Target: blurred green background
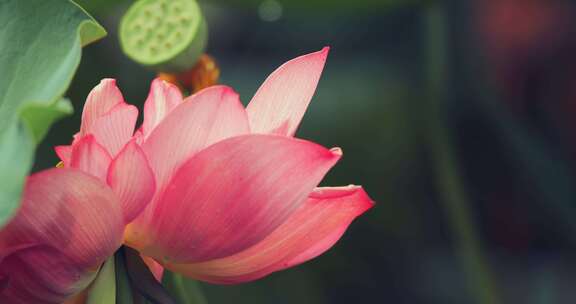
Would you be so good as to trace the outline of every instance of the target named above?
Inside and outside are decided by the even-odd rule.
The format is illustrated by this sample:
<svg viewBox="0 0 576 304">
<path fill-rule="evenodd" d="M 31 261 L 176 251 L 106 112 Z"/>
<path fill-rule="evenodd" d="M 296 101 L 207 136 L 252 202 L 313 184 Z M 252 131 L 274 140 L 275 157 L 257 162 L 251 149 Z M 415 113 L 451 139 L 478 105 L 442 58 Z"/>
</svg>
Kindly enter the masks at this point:
<svg viewBox="0 0 576 304">
<path fill-rule="evenodd" d="M 210 31 L 208 53 L 215 57 L 222 71 L 221 82 L 235 88 L 247 103 L 266 76 L 282 63 L 296 56 L 332 46 L 328 62 L 315 96 L 297 135 L 330 146 L 342 146 L 345 156 L 324 181 L 325 185 L 363 184 L 378 205 L 356 221 L 332 250 L 312 261 L 252 283 L 234 286 L 201 285 L 210 303 L 573 303 L 576 298 L 576 178 L 576 6 L 573 1 L 551 0 L 458 0 L 448 1 L 358 0 L 350 1 L 306 0 L 200 0 Z M 116 78 L 128 102 L 141 107 L 155 74 L 129 60 L 120 50 L 117 34 L 118 22 L 132 1 L 78 1 L 110 32 L 107 38 L 84 49 L 82 63 L 67 96 L 73 101 L 77 114 L 57 123 L 38 150 L 36 170 L 53 166 L 57 161 L 52 146 L 69 143 L 80 122 L 80 113 L 87 93 L 104 77 Z"/>
</svg>

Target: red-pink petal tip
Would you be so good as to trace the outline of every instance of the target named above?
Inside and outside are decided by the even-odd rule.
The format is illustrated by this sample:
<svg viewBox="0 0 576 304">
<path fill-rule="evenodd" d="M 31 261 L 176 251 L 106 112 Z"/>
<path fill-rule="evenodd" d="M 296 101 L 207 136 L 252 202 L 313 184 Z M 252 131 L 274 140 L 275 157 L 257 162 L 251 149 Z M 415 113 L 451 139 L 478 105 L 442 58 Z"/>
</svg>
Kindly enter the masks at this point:
<svg viewBox="0 0 576 304">
<path fill-rule="evenodd" d="M 335 148 L 331 148 L 330 151 L 333 155 L 339 158 L 343 155 L 343 152 L 341 148 L 339 147 L 333 147 Z"/>
</svg>

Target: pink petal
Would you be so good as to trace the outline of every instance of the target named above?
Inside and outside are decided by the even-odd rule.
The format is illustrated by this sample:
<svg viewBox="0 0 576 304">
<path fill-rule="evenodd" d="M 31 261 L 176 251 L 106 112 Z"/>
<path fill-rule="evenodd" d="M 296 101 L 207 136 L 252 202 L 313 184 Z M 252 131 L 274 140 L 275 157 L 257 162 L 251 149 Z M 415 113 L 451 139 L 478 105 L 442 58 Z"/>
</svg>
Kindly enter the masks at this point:
<svg viewBox="0 0 576 304">
<path fill-rule="evenodd" d="M 321 51 L 298 57 L 287 62 L 280 67 L 267 78 L 253 97 L 246 109 L 249 118 L 251 130 L 255 133 L 268 133 L 289 136 L 293 136 L 314 94 L 330 48 L 324 47 Z"/>
<path fill-rule="evenodd" d="M 213 86 L 187 98 L 185 102 L 174 109 L 152 132 L 142 146 L 156 175 L 156 179 L 159 190 L 166 183 L 178 166 L 195 153 L 209 145 L 220 140 L 237 135 L 250 133 L 246 114 L 237 94 L 230 88 L 223 86 Z"/>
<path fill-rule="evenodd" d="M 96 139 L 112 156 L 116 156 L 117 154 L 132 137 L 137 119 L 138 115 L 138 110 L 135 106 L 122 103 L 115 106 L 110 112 L 96 120 L 91 128 L 90 133 L 94 135 Z"/>
<path fill-rule="evenodd" d="M 156 258 L 160 262 L 198 262 L 230 255 L 240 251 L 260 241 L 281 224 L 303 203 L 308 195 L 340 157 L 340 150 L 331 151 L 311 142 L 279 136 L 265 135 L 244 135 L 224 140 L 205 149 L 186 161 L 170 181 L 169 185 L 148 214 L 147 223 L 140 222 L 141 228 L 133 227 L 127 238 L 128 244 L 139 248 L 143 254 Z M 137 239 L 139 235 L 147 238 Z M 137 240 L 131 242 L 130 237 Z"/>
<path fill-rule="evenodd" d="M 162 282 L 162 280 L 164 272 L 164 267 L 153 259 L 149 257 L 142 255 L 141 256 L 141 257 L 144 262 L 152 273 L 154 277 L 158 282 Z"/>
<path fill-rule="evenodd" d="M 347 186 L 349 187 L 318 188 L 311 194 L 306 202 L 285 222 L 261 242 L 237 254 L 224 258 L 196 264 L 169 264 L 165 265 L 168 269 L 195 278 L 214 283 L 227 284 L 244 282 L 257 279 L 276 271 L 297 265 L 318 256 L 333 246 L 354 219 L 374 205 L 362 188 L 357 186 Z"/>
<path fill-rule="evenodd" d="M 54 148 L 57 155 L 63 163 L 65 167 L 69 167 L 70 165 L 70 161 L 72 153 L 72 145 L 63 145 L 61 146 L 57 146 Z"/>
<path fill-rule="evenodd" d="M 136 142 L 138 145 L 142 145 L 144 141 L 144 136 L 142 131 L 141 128 L 134 133 L 133 138 Z"/>
<path fill-rule="evenodd" d="M 103 79 L 90 93 L 86 101 L 82 114 L 82 120 L 80 132 L 81 137 L 88 134 L 91 127 L 99 118 L 108 112 L 118 104 L 124 103 L 123 97 L 120 91 L 117 87 L 115 79 Z"/>
<path fill-rule="evenodd" d="M 106 181 L 107 172 L 112 159 L 107 151 L 100 145 L 96 141 L 93 135 L 88 135 L 73 143 L 70 160 L 70 168 L 75 168 L 98 178 L 103 181 Z"/>
<path fill-rule="evenodd" d="M 116 249 L 120 243 L 123 232 L 123 223 L 121 207 L 117 197 L 110 188 L 96 178 L 74 169 L 54 168 L 37 173 L 29 177 L 25 186 L 21 206 L 17 214 L 0 233 L 0 252 L 4 252 L 4 248 L 26 244 L 32 244 L 39 243 L 52 246 L 64 252 L 71 258 L 83 265 L 94 266 L 92 262 L 95 258 L 104 260 L 112 249 Z"/>
<path fill-rule="evenodd" d="M 142 130 L 145 137 L 147 137 L 150 133 L 164 118 L 167 115 L 178 105 L 184 100 L 178 87 L 163 80 L 157 78 L 152 82 L 150 92 L 144 106 L 144 121 L 142 126 Z"/>
<path fill-rule="evenodd" d="M 89 134 L 93 134 L 98 142 L 114 157 L 132 137 L 138 114 L 137 107 L 125 103 L 122 96 L 113 79 L 103 79 L 99 85 L 92 90 L 88 97 L 84 107 L 80 132 L 74 136 L 75 142 Z"/>
<path fill-rule="evenodd" d="M 97 179 L 77 170 L 55 168 L 35 174 L 28 178 L 24 191 L 21 207 L 17 214 L 0 232 L 0 253 L 11 252 L 6 256 L 0 256 L 0 277 L 4 277 L 11 282 L 23 282 L 15 285 L 11 283 L 1 293 L 0 297 L 33 295 L 54 297 L 68 295 L 77 292 L 86 285 L 85 279 L 90 277 L 95 269 L 121 245 L 124 226 L 119 202 L 113 192 L 104 184 Z M 13 269 L 9 269 L 11 265 L 20 265 Z M 64 298 L 57 301 L 48 301 L 55 303 L 62 302 Z M 25 248 L 20 251 L 13 248 Z"/>
<path fill-rule="evenodd" d="M 151 199 L 155 191 L 155 185 L 154 174 L 151 169 L 144 153 L 134 139 L 124 147 L 124 148 L 112 162 L 109 169 L 107 179 L 108 183 L 120 199 L 124 213 L 124 218 L 126 223 L 132 221 L 146 206 Z"/>
<path fill-rule="evenodd" d="M 74 262 L 63 253 L 54 248 L 43 245 L 39 245 L 20 250 L 8 256 L 2 261 L 0 273 L 4 272 L 7 276 L 7 285 L 0 293 L 0 303 L 55 303 L 61 303 L 88 286 L 94 278 L 97 268 L 87 270 L 76 266 Z"/>
</svg>

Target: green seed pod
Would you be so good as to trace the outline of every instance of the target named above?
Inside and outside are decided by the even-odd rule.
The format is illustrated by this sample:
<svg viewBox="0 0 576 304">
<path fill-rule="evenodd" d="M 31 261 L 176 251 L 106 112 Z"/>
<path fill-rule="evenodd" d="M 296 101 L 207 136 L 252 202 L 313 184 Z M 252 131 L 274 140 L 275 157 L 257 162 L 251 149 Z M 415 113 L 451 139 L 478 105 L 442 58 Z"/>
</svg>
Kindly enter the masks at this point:
<svg viewBox="0 0 576 304">
<path fill-rule="evenodd" d="M 140 0 L 132 5 L 121 21 L 119 32 L 121 47 L 125 54 L 136 62 L 149 67 L 157 71 L 168 72 L 180 72 L 192 68 L 205 49 L 207 40 L 207 26 L 196 0 Z"/>
</svg>

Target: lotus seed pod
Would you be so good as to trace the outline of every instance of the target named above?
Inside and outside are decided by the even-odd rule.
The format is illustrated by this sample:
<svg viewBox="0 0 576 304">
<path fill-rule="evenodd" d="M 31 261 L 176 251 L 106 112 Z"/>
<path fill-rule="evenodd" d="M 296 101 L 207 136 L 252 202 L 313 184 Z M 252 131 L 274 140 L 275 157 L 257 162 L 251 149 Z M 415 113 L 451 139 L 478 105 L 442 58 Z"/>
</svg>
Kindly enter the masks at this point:
<svg viewBox="0 0 576 304">
<path fill-rule="evenodd" d="M 136 62 L 149 67 L 157 71 L 168 72 L 179 72 L 192 68 L 205 49 L 207 38 L 207 26 L 196 0 L 139 0 L 129 8 L 128 12 L 123 16 L 120 26 L 119 34 L 121 47 L 125 54 Z"/>
</svg>

